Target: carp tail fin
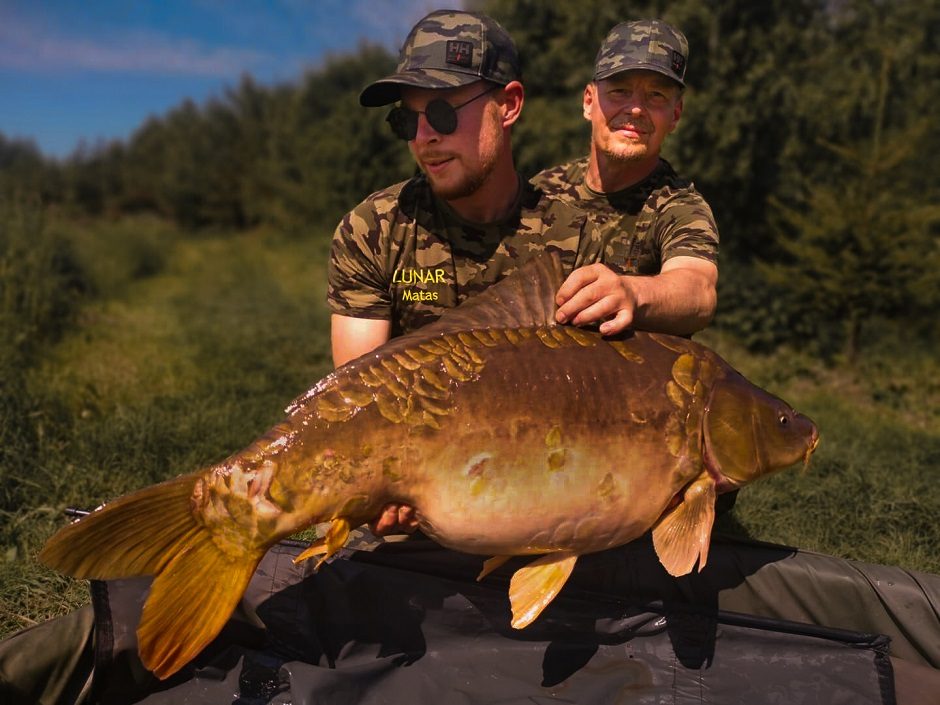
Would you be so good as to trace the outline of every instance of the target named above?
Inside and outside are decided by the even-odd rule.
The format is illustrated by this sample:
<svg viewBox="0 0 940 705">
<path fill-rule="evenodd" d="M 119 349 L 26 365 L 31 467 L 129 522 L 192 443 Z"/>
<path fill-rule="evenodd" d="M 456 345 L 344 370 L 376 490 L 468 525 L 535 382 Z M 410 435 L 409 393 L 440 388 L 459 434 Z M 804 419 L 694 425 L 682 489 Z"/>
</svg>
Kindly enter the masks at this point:
<svg viewBox="0 0 940 705">
<path fill-rule="evenodd" d="M 199 529 L 191 510 L 191 499 L 198 476 L 194 474 L 177 478 L 131 493 L 103 506 L 60 530 L 47 542 L 39 554 L 39 559 L 49 567 L 74 577 L 103 580 L 159 573 L 173 557 L 174 549 Z"/>
<path fill-rule="evenodd" d="M 690 573 L 698 560 L 700 572 L 707 562 L 711 531 L 715 516 L 714 509 L 716 494 L 714 481 L 706 472 L 686 487 L 682 500 L 675 507 L 667 511 L 657 522 L 652 533 L 654 547 L 661 563 L 672 576 L 677 577 Z"/>
<path fill-rule="evenodd" d="M 39 555 L 41 561 L 52 568 L 75 577 L 105 580 L 142 575 L 156 575 L 138 629 L 138 643 L 142 662 L 161 679 L 167 678 L 193 658 L 218 634 L 240 598 L 263 552 L 246 550 L 241 555 L 227 555 L 220 550 L 205 527 L 196 520 L 192 510 L 192 499 L 199 473 L 178 478 L 126 495 L 62 529 L 47 542 Z"/>
<path fill-rule="evenodd" d="M 139 652 L 143 664 L 160 679 L 166 679 L 195 658 L 218 634 L 228 620 L 244 592 L 261 556 L 234 559 L 218 549 L 204 531 L 204 536 L 188 544 L 154 580 L 137 631 Z"/>
<path fill-rule="evenodd" d="M 550 602 L 555 598 L 569 578 L 579 555 L 567 551 L 544 555 L 514 573 L 510 582 L 509 594 L 513 616 L 511 624 L 513 628 L 522 629 L 534 621 Z"/>
</svg>

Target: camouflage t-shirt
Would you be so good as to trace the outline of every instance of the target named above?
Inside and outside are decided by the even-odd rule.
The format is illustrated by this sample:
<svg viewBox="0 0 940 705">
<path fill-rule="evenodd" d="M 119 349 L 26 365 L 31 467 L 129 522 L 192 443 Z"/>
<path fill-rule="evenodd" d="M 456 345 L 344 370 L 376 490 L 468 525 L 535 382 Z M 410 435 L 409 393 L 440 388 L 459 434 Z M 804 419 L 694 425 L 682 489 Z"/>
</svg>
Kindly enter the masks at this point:
<svg viewBox="0 0 940 705">
<path fill-rule="evenodd" d="M 371 195 L 344 217 L 334 233 L 329 264 L 328 302 L 332 312 L 351 317 L 392 320 L 392 336 L 411 331 L 437 319 L 443 312 L 505 277 L 534 255 L 544 250 L 557 250 L 568 271 L 580 264 L 577 253 L 587 215 L 579 208 L 559 200 L 550 199 L 520 178 L 519 197 L 511 215 L 502 221 L 484 225 L 467 222 L 433 194 L 425 177 L 418 176 Z"/>
<path fill-rule="evenodd" d="M 662 159 L 654 171 L 641 182 L 621 191 L 604 194 L 591 190 L 584 181 L 588 163 L 586 157 L 539 172 L 530 182 L 550 197 L 561 200 L 586 212 L 588 221 L 578 252 L 578 261 L 586 264 L 601 262 L 621 274 L 657 275 L 666 260 L 679 255 L 698 257 L 717 264 L 719 235 L 711 209 L 691 183 L 679 177 L 668 163 Z"/>
</svg>

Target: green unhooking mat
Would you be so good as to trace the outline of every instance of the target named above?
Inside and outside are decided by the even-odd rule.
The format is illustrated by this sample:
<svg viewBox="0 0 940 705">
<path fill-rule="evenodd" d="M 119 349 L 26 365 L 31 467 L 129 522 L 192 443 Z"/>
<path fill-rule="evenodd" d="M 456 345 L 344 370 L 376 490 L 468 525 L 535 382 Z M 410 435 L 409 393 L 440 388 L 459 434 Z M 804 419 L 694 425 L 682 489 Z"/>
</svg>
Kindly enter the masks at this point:
<svg viewBox="0 0 940 705">
<path fill-rule="evenodd" d="M 562 594 L 533 625 L 521 631 L 509 627 L 508 576 L 523 560 L 510 564 L 481 582 L 475 582 L 481 559 L 448 551 L 427 540 L 385 544 L 372 552 L 352 551 L 312 574 L 308 565 L 293 566 L 292 559 L 302 549 L 288 544 L 274 547 L 260 567 L 237 615 L 218 639 L 188 668 L 164 684 L 148 677 L 136 660 L 133 628 L 146 592 L 146 579 L 96 583 L 94 590 L 98 626 L 96 698 L 105 703 L 141 702 L 155 705 L 189 703 L 328 705 L 419 703 L 652 703 L 661 704 L 820 702 L 830 704 L 894 703 L 888 638 L 734 614 L 703 604 L 688 604 L 678 592 L 652 602 L 636 602 L 637 586 L 651 581 L 636 572 L 657 564 L 644 543 L 584 558 Z"/>
</svg>

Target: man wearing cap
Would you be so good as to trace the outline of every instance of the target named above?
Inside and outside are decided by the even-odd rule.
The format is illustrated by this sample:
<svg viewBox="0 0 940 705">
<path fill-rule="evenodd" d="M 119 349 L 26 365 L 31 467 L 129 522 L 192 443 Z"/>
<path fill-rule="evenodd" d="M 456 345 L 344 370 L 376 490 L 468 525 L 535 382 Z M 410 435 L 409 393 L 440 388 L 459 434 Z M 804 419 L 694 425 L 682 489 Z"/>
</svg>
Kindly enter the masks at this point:
<svg viewBox="0 0 940 705">
<path fill-rule="evenodd" d="M 396 336 L 435 320 L 442 312 L 504 277 L 530 256 L 545 249 L 556 249 L 569 267 L 577 266 L 576 253 L 585 219 L 582 211 L 545 197 L 515 171 L 509 130 L 520 116 L 524 99 L 517 53 L 511 38 L 497 22 L 479 13 L 436 10 L 417 23 L 403 45 L 396 73 L 368 85 L 359 97 L 361 105 L 375 107 L 397 103 L 388 116 L 389 127 L 407 144 L 421 172 L 418 176 L 370 195 L 341 221 L 334 236 L 329 265 L 328 302 L 332 310 L 333 361 L 339 366 Z"/>
<path fill-rule="evenodd" d="M 591 124 L 591 145 L 587 157 L 542 171 L 531 181 L 549 195 L 589 211 L 595 228 L 582 241 L 578 258 L 596 263 L 573 271 L 559 293 L 558 320 L 579 323 L 586 312 L 612 318 L 600 328 L 612 332 L 626 326 L 643 327 L 644 302 L 660 306 L 659 329 L 670 304 L 682 301 L 678 332 L 689 332 L 705 326 L 714 311 L 718 233 L 710 208 L 689 181 L 682 179 L 660 155 L 661 145 L 680 120 L 689 43 L 681 32 L 658 19 L 619 23 L 608 33 L 596 57 L 593 81 L 583 89 L 583 115 Z M 890 635 L 896 702 L 930 703 L 940 688 L 940 643 L 937 630 L 938 578 L 931 575 L 910 573 L 897 567 L 866 564 L 796 549 L 717 535 L 712 538 L 708 571 L 661 583 L 655 565 L 646 573 L 638 566 L 633 596 L 691 602 L 758 617 Z M 598 302 L 583 311 L 583 301 Z"/>
<path fill-rule="evenodd" d="M 331 335 L 334 363 L 338 366 L 372 350 L 394 336 L 417 328 L 508 274 L 528 257 L 549 248 L 558 251 L 571 274 L 558 293 L 558 321 L 582 325 L 599 322 L 603 334 L 616 334 L 629 326 L 685 335 L 707 326 L 715 309 L 717 230 L 707 205 L 658 158 L 660 145 L 681 114 L 681 74 L 660 66 L 665 60 L 658 56 L 645 62 L 656 70 L 608 71 L 585 91 L 585 116 L 593 115 L 591 191 L 573 189 L 564 171 L 550 170 L 532 184 L 525 184 L 514 170 L 509 131 L 522 109 L 523 95 L 515 46 L 506 32 L 493 19 L 474 13 L 436 10 L 417 23 L 403 45 L 396 72 L 366 87 L 359 98 L 363 106 L 381 106 L 400 101 L 387 118 L 396 135 L 407 141 L 422 175 L 369 196 L 342 220 L 335 233 L 330 257 L 328 301 L 333 313 Z M 642 228 L 635 209 L 621 210 L 651 184 L 661 189 L 656 201 L 667 206 L 641 215 L 647 228 Z M 382 532 L 401 526 L 395 518 L 413 519 L 410 508 L 391 506 L 374 528 Z M 624 96 L 622 83 L 637 83 L 644 100 Z M 623 111 L 638 113 L 627 130 L 619 128 Z M 601 52 L 604 64 L 611 63 L 610 37 Z M 676 184 L 677 194 L 661 190 Z M 616 47 L 623 41 L 614 33 Z"/>
<path fill-rule="evenodd" d="M 613 334 L 628 327 L 645 328 L 687 335 L 708 325 L 716 306 L 718 232 L 710 208 L 689 182 L 680 178 L 659 154 L 665 138 L 678 126 L 689 46 L 682 33 L 660 20 L 645 20 L 618 24 L 607 35 L 596 57 L 594 79 L 583 91 L 583 114 L 593 130 L 588 157 L 543 171 L 531 180 L 545 193 L 589 211 L 594 228 L 581 244 L 580 259 L 595 263 L 574 272 L 559 291 L 557 320 L 580 325 L 590 320 L 609 319 L 600 326 L 601 333 Z"/>
</svg>

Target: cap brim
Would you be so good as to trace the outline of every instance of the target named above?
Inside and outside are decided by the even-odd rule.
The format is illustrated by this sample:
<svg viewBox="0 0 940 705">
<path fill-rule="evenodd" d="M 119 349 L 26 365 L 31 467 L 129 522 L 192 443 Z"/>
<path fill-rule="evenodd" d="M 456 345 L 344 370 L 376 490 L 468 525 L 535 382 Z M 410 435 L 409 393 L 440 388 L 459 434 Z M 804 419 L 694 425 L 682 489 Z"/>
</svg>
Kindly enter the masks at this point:
<svg viewBox="0 0 940 705">
<path fill-rule="evenodd" d="M 401 99 L 401 86 L 407 86 L 432 89 L 454 88 L 483 80 L 479 75 L 429 69 L 419 71 L 412 71 L 393 74 L 368 85 L 360 94 L 359 99 L 360 105 L 367 107 L 378 107 L 391 104 Z"/>
<path fill-rule="evenodd" d="M 682 87 L 686 87 L 684 81 L 678 78 L 675 73 L 659 65 L 646 63 L 638 63 L 625 66 L 619 66 L 611 70 L 595 74 L 594 80 L 603 80 L 622 73 L 632 70 L 647 70 L 659 73 L 671 79 Z"/>
</svg>

